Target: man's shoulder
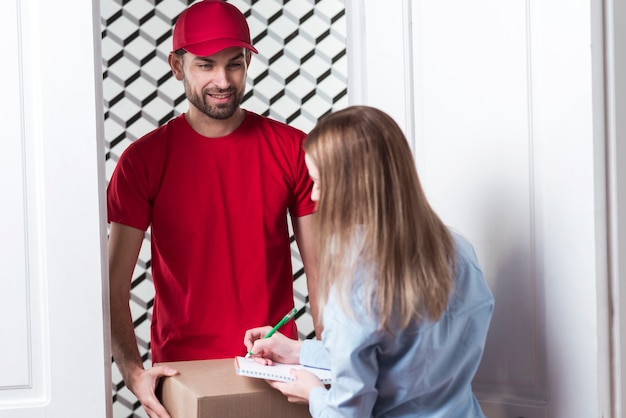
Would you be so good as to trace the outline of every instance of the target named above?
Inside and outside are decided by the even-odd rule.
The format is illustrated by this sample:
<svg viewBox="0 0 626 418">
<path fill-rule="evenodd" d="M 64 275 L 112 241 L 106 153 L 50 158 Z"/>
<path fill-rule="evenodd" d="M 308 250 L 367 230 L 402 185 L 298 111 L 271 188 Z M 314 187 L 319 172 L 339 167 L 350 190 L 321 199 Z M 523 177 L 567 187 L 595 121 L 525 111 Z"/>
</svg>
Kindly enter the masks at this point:
<svg viewBox="0 0 626 418">
<path fill-rule="evenodd" d="M 303 131 L 286 123 L 247 110 L 246 111 L 252 125 L 262 130 L 276 133 L 277 135 L 301 138 L 306 135 Z"/>
<path fill-rule="evenodd" d="M 143 135 L 133 142 L 133 146 L 149 146 L 152 144 L 165 141 L 169 133 L 176 129 L 180 126 L 179 119 L 185 116 L 181 115 L 170 120 L 162 125 Z"/>
<path fill-rule="evenodd" d="M 184 116 L 180 116 L 170 120 L 162 125 L 145 134 L 132 142 L 123 153 L 122 158 L 141 159 L 148 159 L 150 160 L 156 158 L 160 160 L 166 148 L 168 137 L 172 136 L 173 131 L 177 130 L 180 126 L 179 119 Z"/>
</svg>

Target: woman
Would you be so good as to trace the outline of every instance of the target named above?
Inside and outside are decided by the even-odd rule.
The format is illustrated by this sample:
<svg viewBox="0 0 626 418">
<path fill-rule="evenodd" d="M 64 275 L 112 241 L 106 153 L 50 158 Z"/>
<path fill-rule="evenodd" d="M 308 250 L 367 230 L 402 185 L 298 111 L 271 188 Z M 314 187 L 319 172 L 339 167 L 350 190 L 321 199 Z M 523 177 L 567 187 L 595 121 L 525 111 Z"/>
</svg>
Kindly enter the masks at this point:
<svg viewBox="0 0 626 418">
<path fill-rule="evenodd" d="M 264 340 L 268 326 L 246 331 L 244 343 L 260 363 L 297 363 L 331 369 L 334 383 L 328 388 L 307 371 L 293 371 L 295 382 L 269 382 L 293 402 L 308 403 L 312 417 L 484 417 L 471 388 L 471 381 L 480 362 L 493 309 L 493 297 L 480 269 L 471 244 L 445 226 L 429 205 L 419 182 L 409 146 L 400 128 L 386 113 L 371 107 L 354 106 L 327 116 L 311 132 L 305 142 L 305 161 L 314 184 L 312 198 L 317 204 L 320 267 L 318 289 L 324 330 L 320 340 L 293 341 L 278 333 Z"/>
</svg>

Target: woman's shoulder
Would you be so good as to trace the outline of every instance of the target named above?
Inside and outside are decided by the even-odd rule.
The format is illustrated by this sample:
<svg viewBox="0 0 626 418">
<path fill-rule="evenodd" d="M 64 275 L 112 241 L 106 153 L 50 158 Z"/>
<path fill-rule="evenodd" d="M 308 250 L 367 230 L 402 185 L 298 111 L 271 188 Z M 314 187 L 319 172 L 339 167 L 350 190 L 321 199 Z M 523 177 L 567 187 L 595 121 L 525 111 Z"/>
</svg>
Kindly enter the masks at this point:
<svg viewBox="0 0 626 418">
<path fill-rule="evenodd" d="M 467 266 L 471 265 L 472 266 L 480 269 L 480 267 L 476 253 L 473 244 L 463 235 L 459 232 L 453 229 L 449 229 L 449 230 L 454 242 L 456 262 L 458 267 L 459 264 Z"/>
<path fill-rule="evenodd" d="M 455 243 L 456 253 L 456 257 L 455 280 L 453 293 L 448 307 L 454 311 L 464 311 L 478 305 L 488 304 L 493 304 L 493 297 L 490 289 L 479 262 L 473 246 L 470 241 L 457 231 L 451 231 Z"/>
</svg>

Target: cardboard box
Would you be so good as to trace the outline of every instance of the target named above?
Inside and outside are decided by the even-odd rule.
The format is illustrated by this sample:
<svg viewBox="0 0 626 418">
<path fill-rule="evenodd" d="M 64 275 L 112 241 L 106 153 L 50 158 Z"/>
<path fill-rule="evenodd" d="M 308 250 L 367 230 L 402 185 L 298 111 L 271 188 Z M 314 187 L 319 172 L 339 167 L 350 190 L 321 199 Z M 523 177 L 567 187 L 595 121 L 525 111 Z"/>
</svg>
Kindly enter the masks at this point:
<svg viewBox="0 0 626 418">
<path fill-rule="evenodd" d="M 289 403 L 283 394 L 269 386 L 265 380 L 237 375 L 235 371 L 234 359 L 228 359 L 159 363 L 171 366 L 180 372 L 177 376 L 163 378 L 160 390 L 160 398 L 163 404 L 173 418 L 310 418 L 308 406 Z"/>
</svg>

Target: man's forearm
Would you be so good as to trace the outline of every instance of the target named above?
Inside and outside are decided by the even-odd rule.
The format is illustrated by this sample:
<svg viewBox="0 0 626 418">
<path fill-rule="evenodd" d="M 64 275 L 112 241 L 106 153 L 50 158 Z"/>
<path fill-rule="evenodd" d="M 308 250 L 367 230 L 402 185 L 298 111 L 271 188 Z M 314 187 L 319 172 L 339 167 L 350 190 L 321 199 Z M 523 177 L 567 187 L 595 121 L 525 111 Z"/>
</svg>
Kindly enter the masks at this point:
<svg viewBox="0 0 626 418">
<path fill-rule="evenodd" d="M 114 307 L 113 302 L 111 305 L 111 347 L 113 358 L 127 386 L 131 380 L 130 377 L 134 371 L 145 369 L 139 351 L 132 321 L 129 307 Z"/>
</svg>

